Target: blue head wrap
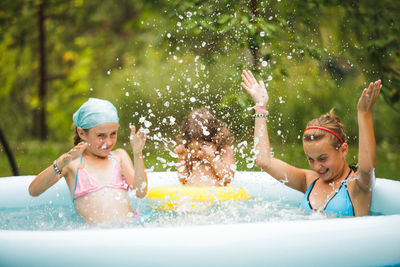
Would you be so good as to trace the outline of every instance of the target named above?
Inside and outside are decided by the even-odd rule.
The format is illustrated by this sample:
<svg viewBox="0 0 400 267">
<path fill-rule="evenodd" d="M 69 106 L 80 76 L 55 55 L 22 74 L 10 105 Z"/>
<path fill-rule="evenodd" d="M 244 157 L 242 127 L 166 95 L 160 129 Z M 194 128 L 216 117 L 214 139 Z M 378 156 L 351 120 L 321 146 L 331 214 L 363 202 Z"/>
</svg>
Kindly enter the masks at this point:
<svg viewBox="0 0 400 267">
<path fill-rule="evenodd" d="M 89 98 L 89 100 L 84 103 L 73 115 L 73 121 L 76 123 L 77 127 L 80 127 L 84 129 L 89 129 L 94 127 L 103 123 L 119 123 L 119 120 L 117 110 L 113 104 L 109 101 L 95 98 Z"/>
</svg>

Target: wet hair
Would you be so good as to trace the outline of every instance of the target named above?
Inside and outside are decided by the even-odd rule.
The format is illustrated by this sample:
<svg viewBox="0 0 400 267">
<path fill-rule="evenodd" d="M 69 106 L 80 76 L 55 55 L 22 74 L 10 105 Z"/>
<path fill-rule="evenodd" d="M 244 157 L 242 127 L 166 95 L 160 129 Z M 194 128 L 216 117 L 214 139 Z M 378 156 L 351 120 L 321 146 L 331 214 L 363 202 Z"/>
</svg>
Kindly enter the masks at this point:
<svg viewBox="0 0 400 267">
<path fill-rule="evenodd" d="M 220 121 L 206 108 L 201 108 L 192 111 L 187 117 L 183 123 L 181 131 L 181 135 L 180 139 L 182 140 L 186 147 L 193 141 L 197 141 L 202 142 L 202 141 L 211 142 L 215 144 L 218 151 L 219 151 L 224 147 L 232 143 L 233 139 L 227 127 Z"/>
<path fill-rule="evenodd" d="M 74 141 L 74 145 L 76 145 L 83 141 L 80 137 L 77 131 L 77 127 L 75 127 L 75 132 Z M 86 132 L 87 132 L 90 130 L 88 129 L 82 129 Z"/>
<path fill-rule="evenodd" d="M 332 108 L 329 112 L 323 115 L 318 118 L 312 120 L 308 123 L 306 128 L 309 127 L 316 126 L 326 128 L 332 131 L 338 135 L 346 143 L 346 137 L 343 124 L 340 118 L 334 114 L 334 109 Z M 303 142 L 307 142 L 316 141 L 320 140 L 326 136 L 332 140 L 332 146 L 336 149 L 340 147 L 342 143 L 336 136 L 326 131 L 319 129 L 310 129 L 303 133 Z"/>
</svg>

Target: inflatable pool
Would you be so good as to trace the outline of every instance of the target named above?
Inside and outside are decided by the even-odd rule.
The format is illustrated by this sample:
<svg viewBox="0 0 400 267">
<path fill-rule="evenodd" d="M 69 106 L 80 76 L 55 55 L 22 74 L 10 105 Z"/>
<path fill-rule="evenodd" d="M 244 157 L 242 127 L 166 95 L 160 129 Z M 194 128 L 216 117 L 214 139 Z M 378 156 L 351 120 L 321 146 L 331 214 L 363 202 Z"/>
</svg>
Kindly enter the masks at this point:
<svg viewBox="0 0 400 267">
<path fill-rule="evenodd" d="M 154 266 L 337 266 L 391 266 L 400 264 L 400 182 L 378 178 L 374 190 L 372 205 L 372 216 L 353 218 L 333 218 L 324 216 L 306 215 L 297 219 L 283 220 L 270 219 L 235 223 L 211 223 L 207 225 L 186 225 L 182 226 L 170 225 L 159 227 L 144 224 L 136 227 L 107 229 L 95 227 L 50 230 L 45 228 L 32 229 L 30 225 L 16 226 L 15 212 L 34 225 L 34 214 L 20 215 L 20 211 L 35 209 L 35 213 L 40 213 L 45 217 L 51 217 L 51 206 L 62 205 L 73 213 L 72 203 L 65 182 L 61 181 L 36 199 L 29 196 L 27 188 L 33 176 L 0 178 L 0 218 L 0 255 L 0 266 Z M 284 200 L 285 203 L 300 203 L 302 194 L 283 186 L 265 173 L 259 172 L 238 172 L 232 185 L 245 188 L 254 200 L 261 196 L 266 203 Z M 177 184 L 176 173 L 172 172 L 148 174 L 150 188 L 162 186 L 172 186 Z M 9 211 L 13 211 L 12 215 L 6 215 Z"/>
</svg>

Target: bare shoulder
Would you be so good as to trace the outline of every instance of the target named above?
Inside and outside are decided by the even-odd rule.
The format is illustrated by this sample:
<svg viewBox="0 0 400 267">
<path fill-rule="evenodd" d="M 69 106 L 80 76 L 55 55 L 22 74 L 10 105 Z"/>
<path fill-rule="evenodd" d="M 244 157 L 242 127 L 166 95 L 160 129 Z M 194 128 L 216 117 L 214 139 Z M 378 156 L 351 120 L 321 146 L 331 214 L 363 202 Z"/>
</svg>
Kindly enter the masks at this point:
<svg viewBox="0 0 400 267">
<path fill-rule="evenodd" d="M 230 145 L 228 145 L 224 146 L 221 150 L 221 157 L 226 158 L 224 159 L 231 158 L 229 159 L 234 159 L 234 151 Z"/>
<path fill-rule="evenodd" d="M 122 159 L 126 157 L 130 157 L 129 156 L 125 149 L 119 148 L 113 151 L 112 152 L 113 156 L 118 157 L 116 158 Z"/>
<path fill-rule="evenodd" d="M 220 150 L 224 153 L 229 154 L 234 154 L 234 152 L 231 146 L 230 145 L 226 145 Z"/>
<path fill-rule="evenodd" d="M 318 179 L 318 174 L 314 171 L 306 169 L 301 169 L 304 171 L 305 177 L 306 186 L 305 191 L 306 191 L 311 184 L 317 179 Z"/>
</svg>

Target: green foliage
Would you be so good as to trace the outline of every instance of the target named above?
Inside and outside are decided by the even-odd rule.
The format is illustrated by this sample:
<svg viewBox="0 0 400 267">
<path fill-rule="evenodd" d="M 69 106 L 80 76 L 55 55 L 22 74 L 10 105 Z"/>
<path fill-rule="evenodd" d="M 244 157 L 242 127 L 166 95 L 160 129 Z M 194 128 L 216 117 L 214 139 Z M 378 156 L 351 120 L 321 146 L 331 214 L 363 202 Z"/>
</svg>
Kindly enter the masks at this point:
<svg viewBox="0 0 400 267">
<path fill-rule="evenodd" d="M 345 124 L 351 145 L 357 145 L 357 131 L 356 104 L 363 88 L 372 80 L 383 78 L 383 96 L 374 107 L 376 140 L 387 156 L 378 151 L 379 158 L 397 160 L 394 147 L 400 143 L 399 126 L 400 113 L 391 108 L 399 109 L 400 93 L 399 14 L 399 4 L 395 1 L 343 1 L 331 0 L 283 1 L 227 0 L 211 1 L 189 0 L 159 0 L 147 1 L 133 0 L 93 2 L 48 0 L 44 2 L 46 18 L 47 86 L 46 108 L 49 131 L 48 141 L 72 144 L 73 131 L 71 117 L 75 110 L 89 97 L 105 98 L 113 102 L 119 110 L 121 124 L 119 141 L 121 146 L 128 143 L 128 123 L 149 128 L 149 158 L 153 157 L 158 166 L 163 166 L 157 155 L 164 153 L 169 157 L 183 120 L 192 109 L 205 105 L 228 125 L 238 144 L 250 147 L 253 133 L 252 101 L 240 86 L 242 69 L 251 69 L 258 79 L 266 81 L 270 97 L 268 121 L 274 149 L 287 160 L 302 164 L 296 157 L 303 155 L 297 149 L 300 143 L 299 137 L 308 121 L 334 108 Z M 34 127 L 33 113 L 38 107 L 38 72 L 39 68 L 37 20 L 39 1 L 8 0 L 0 2 L 0 111 L 3 115 L 0 126 L 19 152 L 29 160 L 38 148 L 26 151 L 22 148 L 27 140 L 31 140 Z M 251 165 L 251 160 L 239 153 L 242 167 Z M 391 165 L 392 170 L 400 171 L 399 166 Z M 395 174 L 383 174 L 388 177 Z"/>
</svg>

